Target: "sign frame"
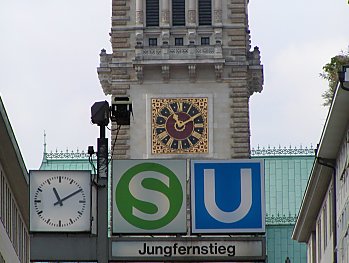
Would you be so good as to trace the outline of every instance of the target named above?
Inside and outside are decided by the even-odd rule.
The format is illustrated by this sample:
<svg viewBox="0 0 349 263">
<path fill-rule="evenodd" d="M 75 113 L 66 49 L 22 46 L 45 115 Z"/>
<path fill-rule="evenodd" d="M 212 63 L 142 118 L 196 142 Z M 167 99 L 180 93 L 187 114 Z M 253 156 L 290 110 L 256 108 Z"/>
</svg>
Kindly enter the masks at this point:
<svg viewBox="0 0 349 263">
<path fill-rule="evenodd" d="M 186 213 L 187 207 L 187 160 L 149 159 L 135 159 L 131 160 L 113 160 L 112 171 L 112 233 L 117 235 L 122 234 L 138 235 L 139 234 L 178 234 L 187 233 Z M 140 206 L 136 207 L 131 204 L 120 205 L 121 197 L 124 201 L 137 202 L 140 204 L 150 203 L 157 207 L 160 215 L 160 205 L 166 206 L 166 197 L 169 206 L 168 209 L 171 209 L 178 199 L 182 199 L 181 204 L 177 204 L 176 209 L 179 211 L 174 215 L 165 219 L 170 213 L 175 214 L 168 210 L 165 216 L 154 220 L 149 219 L 154 215 L 149 213 L 149 218 L 141 218 L 142 215 L 146 216 L 144 211 Z M 158 185 L 167 185 L 168 192 L 161 192 L 149 185 L 154 185 L 154 179 L 158 181 Z M 151 198 L 151 192 L 157 192 L 157 199 Z M 144 187 L 145 180 L 148 180 L 148 187 Z M 157 221 L 161 227 L 156 228 Z M 152 203 L 149 200 L 154 200 L 157 204 Z M 169 190 L 175 187 L 177 191 Z M 178 195 L 179 188 L 181 188 L 181 193 Z M 120 190 L 125 193 L 120 195 Z M 153 182 L 150 184 L 149 177 Z M 139 212 L 136 216 L 134 211 Z M 137 224 L 142 226 L 143 228 L 138 227 Z M 156 178 L 150 175 L 155 174 Z M 141 179 L 137 179 L 140 175 Z M 172 197 L 176 194 L 176 198 Z M 147 201 L 141 198 L 148 199 Z"/>
<path fill-rule="evenodd" d="M 230 160 L 191 160 L 191 233 L 196 234 L 201 234 L 208 233 L 212 234 L 225 233 L 233 234 L 250 233 L 265 233 L 265 187 L 264 160 L 260 159 L 234 159 Z M 241 202 L 233 201 L 230 203 L 226 202 L 227 198 L 222 194 L 223 190 L 228 190 L 228 194 L 229 200 L 237 200 Z M 217 182 L 216 176 L 225 176 L 224 184 Z M 229 183 L 239 183 L 239 187 Z M 205 191 L 204 187 L 209 187 L 210 191 Z M 251 187 L 251 192 L 244 188 Z M 228 188 L 226 188 L 231 185 L 236 188 Z M 221 210 L 222 202 L 225 206 Z M 242 202 L 241 199 L 250 201 Z M 239 196 L 235 196 L 238 192 Z M 244 211 L 242 207 L 246 207 Z M 226 219 L 226 222 L 221 221 Z M 213 200 L 211 202 L 206 200 Z"/>
<path fill-rule="evenodd" d="M 111 252 L 111 262 L 124 261 L 131 261 L 135 262 L 148 261 L 159 261 L 163 262 L 167 261 L 188 262 L 193 262 L 197 261 L 202 262 L 248 262 L 258 262 L 256 261 L 265 262 L 266 258 L 266 241 L 265 237 L 183 237 L 179 238 L 169 237 L 145 238 L 123 237 L 112 237 Z M 144 246 L 158 247 L 162 247 L 164 252 L 166 248 L 172 248 L 171 253 L 176 255 L 167 256 L 163 255 L 156 256 L 152 255 L 143 255 L 135 256 L 135 250 L 142 249 L 142 253 L 145 251 Z M 185 255 L 184 251 L 190 247 L 192 251 L 196 247 L 201 247 L 201 251 L 205 251 L 204 255 Z M 234 253 L 239 255 L 229 256 L 224 252 L 228 246 L 234 247 Z M 212 248 L 211 250 L 218 255 L 210 255 L 206 254 L 206 247 L 210 252 L 210 244 Z M 183 253 L 180 252 L 182 248 Z M 256 253 L 252 256 L 250 255 Z"/>
</svg>

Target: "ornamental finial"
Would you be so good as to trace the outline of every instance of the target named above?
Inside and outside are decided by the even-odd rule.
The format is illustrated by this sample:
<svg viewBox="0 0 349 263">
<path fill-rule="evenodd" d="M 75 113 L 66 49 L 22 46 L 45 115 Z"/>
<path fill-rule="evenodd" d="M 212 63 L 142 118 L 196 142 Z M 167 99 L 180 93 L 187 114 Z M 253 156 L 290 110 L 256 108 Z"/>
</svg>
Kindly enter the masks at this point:
<svg viewBox="0 0 349 263">
<path fill-rule="evenodd" d="M 44 154 L 48 153 L 47 152 L 46 149 L 47 151 L 46 147 L 47 143 L 46 145 L 46 132 L 44 129 Z"/>
</svg>

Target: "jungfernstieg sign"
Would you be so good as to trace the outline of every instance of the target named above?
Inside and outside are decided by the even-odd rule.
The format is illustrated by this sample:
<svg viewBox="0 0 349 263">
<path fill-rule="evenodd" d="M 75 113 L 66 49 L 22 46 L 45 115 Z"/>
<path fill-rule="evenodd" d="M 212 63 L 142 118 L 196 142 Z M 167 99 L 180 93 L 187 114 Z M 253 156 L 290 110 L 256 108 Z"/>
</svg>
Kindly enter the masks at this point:
<svg viewBox="0 0 349 263">
<path fill-rule="evenodd" d="M 196 237 L 194 238 L 182 238 L 178 239 L 158 238 L 155 240 L 151 238 L 141 240 L 133 238 L 124 238 L 116 239 L 112 243 L 112 260 L 139 260 L 143 259 L 168 261 L 169 260 L 189 261 L 192 259 L 205 261 L 208 260 L 234 261 L 239 260 L 252 260 L 256 261 L 265 259 L 265 238 L 243 238 L 235 237 L 223 239 L 221 238 L 206 238 Z"/>
</svg>

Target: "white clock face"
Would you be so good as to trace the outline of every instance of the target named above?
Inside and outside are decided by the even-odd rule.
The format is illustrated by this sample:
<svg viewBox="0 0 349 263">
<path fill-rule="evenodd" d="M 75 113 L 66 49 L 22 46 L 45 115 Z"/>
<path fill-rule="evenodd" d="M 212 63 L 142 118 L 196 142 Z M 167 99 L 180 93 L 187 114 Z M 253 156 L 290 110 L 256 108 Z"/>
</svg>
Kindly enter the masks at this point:
<svg viewBox="0 0 349 263">
<path fill-rule="evenodd" d="M 74 231 L 90 231 L 90 174 L 85 172 L 67 171 L 35 171 L 31 173 L 31 221 L 31 231 L 55 231 L 59 232 Z"/>
</svg>

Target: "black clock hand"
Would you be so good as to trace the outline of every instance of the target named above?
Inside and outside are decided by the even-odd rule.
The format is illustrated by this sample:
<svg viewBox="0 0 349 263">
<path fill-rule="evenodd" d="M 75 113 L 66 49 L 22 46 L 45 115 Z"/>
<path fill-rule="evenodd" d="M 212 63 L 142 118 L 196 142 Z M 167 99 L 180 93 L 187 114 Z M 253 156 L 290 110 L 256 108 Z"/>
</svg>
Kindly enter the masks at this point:
<svg viewBox="0 0 349 263">
<path fill-rule="evenodd" d="M 63 205 L 62 200 L 61 200 L 59 195 L 55 187 L 53 187 L 53 191 L 57 199 L 57 202 L 53 205 L 60 204 L 61 207 Z"/>
<path fill-rule="evenodd" d="M 84 189 L 80 189 L 76 191 L 61 199 L 60 201 L 62 202 L 70 198 L 83 190 Z M 56 203 L 53 204 L 55 205 L 60 204 L 58 203 L 60 202 L 56 202 Z"/>
</svg>

